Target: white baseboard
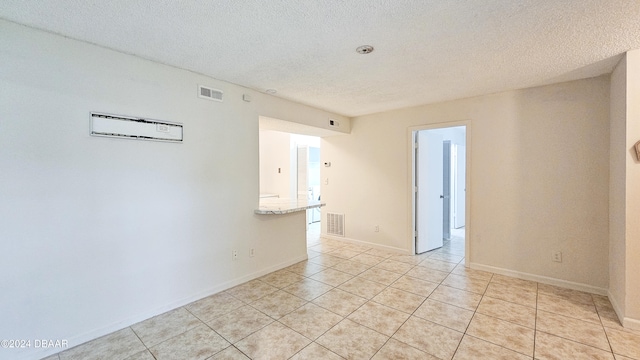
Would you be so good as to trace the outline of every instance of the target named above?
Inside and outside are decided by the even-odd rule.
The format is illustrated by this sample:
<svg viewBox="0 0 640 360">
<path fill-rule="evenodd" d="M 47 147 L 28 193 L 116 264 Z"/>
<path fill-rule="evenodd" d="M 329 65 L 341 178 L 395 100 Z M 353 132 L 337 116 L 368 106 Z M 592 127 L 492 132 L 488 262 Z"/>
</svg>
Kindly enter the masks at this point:
<svg viewBox="0 0 640 360">
<path fill-rule="evenodd" d="M 104 327 L 78 335 L 66 338 L 70 346 L 69 348 L 61 349 L 42 349 L 42 351 L 26 353 L 19 358 L 20 360 L 39 359 L 74 347 L 135 324 L 201 299 L 221 292 L 246 282 L 305 260 L 309 257 L 305 255 L 293 259 L 261 270 L 223 283 L 196 294 L 140 314 L 135 316 L 118 321 Z"/>
<path fill-rule="evenodd" d="M 404 249 L 385 245 L 377 244 L 360 240 L 350 238 L 331 235 L 325 234 L 324 233 L 320 235 L 323 238 L 345 242 L 351 244 L 365 246 L 377 249 L 405 255 L 407 254 L 412 255 L 412 251 Z"/>
<path fill-rule="evenodd" d="M 640 320 L 626 317 L 624 317 L 622 323 L 624 328 L 630 329 L 633 330 L 640 330 Z"/>
<path fill-rule="evenodd" d="M 607 296 L 608 294 L 608 289 L 597 287 L 590 285 L 559 279 L 533 274 L 520 272 L 508 269 L 500 268 L 476 263 L 472 263 L 468 265 L 473 269 L 486 271 L 498 274 L 541 283 L 595 294 Z"/>
<path fill-rule="evenodd" d="M 640 320 L 632 318 L 626 317 L 624 316 L 624 312 L 618 303 L 616 298 L 612 296 L 610 292 L 608 292 L 607 296 L 615 312 L 623 327 L 634 330 L 640 330 Z"/>
</svg>

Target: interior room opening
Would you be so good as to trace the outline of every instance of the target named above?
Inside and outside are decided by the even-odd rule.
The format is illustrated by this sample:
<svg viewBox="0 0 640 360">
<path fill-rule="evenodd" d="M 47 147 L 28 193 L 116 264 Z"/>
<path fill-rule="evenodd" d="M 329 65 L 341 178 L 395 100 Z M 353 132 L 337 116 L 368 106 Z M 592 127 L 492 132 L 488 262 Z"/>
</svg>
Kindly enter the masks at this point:
<svg viewBox="0 0 640 360">
<path fill-rule="evenodd" d="M 414 155 L 414 183 L 415 195 L 414 208 L 415 230 L 415 254 L 433 251 L 448 253 L 460 256 L 465 256 L 466 224 L 466 173 L 467 166 L 466 155 L 466 126 L 457 126 L 431 129 L 417 130 L 413 132 L 415 154 Z"/>
</svg>

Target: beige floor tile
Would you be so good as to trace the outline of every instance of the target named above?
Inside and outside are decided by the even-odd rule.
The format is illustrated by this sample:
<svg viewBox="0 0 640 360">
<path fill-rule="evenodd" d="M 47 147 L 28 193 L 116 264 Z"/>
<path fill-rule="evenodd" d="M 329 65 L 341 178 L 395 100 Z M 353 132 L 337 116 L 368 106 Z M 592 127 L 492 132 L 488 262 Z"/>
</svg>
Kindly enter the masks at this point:
<svg viewBox="0 0 640 360">
<path fill-rule="evenodd" d="M 324 347 L 314 342 L 310 344 L 291 358 L 291 360 L 342 360 L 343 358 Z"/>
<path fill-rule="evenodd" d="M 614 354 L 614 356 L 615 360 L 636 360 L 638 359 L 634 359 L 626 357 L 622 355 Z"/>
<path fill-rule="evenodd" d="M 471 310 L 475 310 L 480 302 L 482 295 L 477 294 L 454 288 L 442 285 L 439 285 L 428 298 L 435 300 L 466 309 Z"/>
<path fill-rule="evenodd" d="M 277 322 L 275 322 L 254 333 L 236 344 L 237 348 L 253 360 L 268 359 L 288 359 L 308 345 L 311 341 L 303 336 L 281 324 Z"/>
<path fill-rule="evenodd" d="M 277 291 L 277 292 L 267 295 L 252 303 L 249 305 L 275 319 L 278 319 L 300 307 L 306 303 L 307 301 L 282 290 Z"/>
<path fill-rule="evenodd" d="M 332 245 L 324 243 L 320 243 L 318 244 L 310 247 L 307 249 L 320 253 L 329 253 L 338 249 L 339 247 Z"/>
<path fill-rule="evenodd" d="M 266 275 L 258 279 L 268 284 L 276 287 L 281 289 L 294 283 L 303 280 L 305 276 L 289 271 L 285 270 L 281 270 Z"/>
<path fill-rule="evenodd" d="M 187 359 L 192 360 L 205 359 L 216 354 L 231 345 L 215 332 L 205 325 L 201 325 L 180 335 L 159 344 L 149 349 L 157 360 L 168 360 Z"/>
<path fill-rule="evenodd" d="M 534 344 L 534 330 L 512 323 L 488 316 L 476 313 L 473 318 L 467 330 L 467 334 L 504 347 L 528 356 L 533 356 Z"/>
<path fill-rule="evenodd" d="M 124 360 L 155 360 L 154 356 L 148 351 L 150 350 L 145 350 L 141 352 L 140 352 L 129 357 Z"/>
<path fill-rule="evenodd" d="M 349 315 L 348 319 L 385 335 L 390 336 L 394 334 L 397 330 L 408 318 L 409 314 L 405 313 L 371 301 L 366 303 L 350 315 Z"/>
<path fill-rule="evenodd" d="M 323 254 L 321 252 L 313 251 L 308 249 L 307 252 L 308 255 L 307 260 L 309 260 L 319 256 Z"/>
<path fill-rule="evenodd" d="M 339 249 L 338 249 L 328 253 L 328 255 L 330 255 L 344 259 L 349 259 L 354 257 L 362 253 L 364 251 L 360 250 L 354 250 L 346 248 L 341 248 Z"/>
<path fill-rule="evenodd" d="M 345 259 L 327 254 L 321 254 L 321 255 L 308 260 L 309 261 L 327 267 L 331 267 L 336 265 L 344 261 L 345 261 Z"/>
<path fill-rule="evenodd" d="M 442 359 L 451 359 L 463 336 L 463 333 L 455 331 L 437 324 L 424 320 L 412 315 L 401 327 L 396 333 L 393 338 L 427 353 Z"/>
<path fill-rule="evenodd" d="M 299 282 L 293 284 L 283 289 L 285 291 L 296 296 L 306 300 L 310 301 L 320 296 L 333 288 L 332 286 L 323 283 L 312 279 L 307 278 Z"/>
<path fill-rule="evenodd" d="M 425 297 L 421 296 L 395 288 L 389 287 L 371 299 L 376 302 L 390 307 L 410 314 L 414 312 L 424 301 Z"/>
<path fill-rule="evenodd" d="M 476 311 L 479 313 L 515 323 L 519 325 L 534 329 L 536 321 L 536 309 L 486 296 L 482 298 L 482 299 Z"/>
<path fill-rule="evenodd" d="M 225 293 L 234 297 L 246 303 L 252 302 L 264 296 L 272 293 L 278 290 L 278 288 L 256 279 L 243 284 L 237 286 L 226 291 Z M 224 299 L 223 304 L 225 304 L 229 301 Z M 216 308 L 219 308 L 221 304 L 217 304 Z M 191 311 L 191 309 L 187 307 L 187 309 Z"/>
<path fill-rule="evenodd" d="M 337 288 L 351 293 L 358 296 L 368 299 L 370 299 L 374 297 L 387 287 L 385 285 L 377 282 L 373 282 L 359 277 L 357 277 L 344 283 Z"/>
<path fill-rule="evenodd" d="M 617 315 L 614 310 L 604 309 L 599 309 L 598 312 L 599 317 L 602 323 L 605 328 L 609 328 L 621 330 L 625 330 L 622 325 Z"/>
<path fill-rule="evenodd" d="M 369 246 L 356 244 L 348 244 L 343 248 L 346 250 L 350 250 L 357 251 L 361 253 L 367 252 L 373 249 Z"/>
<path fill-rule="evenodd" d="M 537 292 L 538 287 L 537 283 L 532 281 L 505 276 L 504 275 L 494 274 L 491 280 L 491 283 L 495 283 L 509 286 L 519 288 L 523 290 L 533 292 Z"/>
<path fill-rule="evenodd" d="M 417 255 L 407 255 L 401 254 L 399 255 L 395 255 L 389 258 L 391 259 L 391 260 L 403 262 L 413 265 L 417 265 L 423 260 L 429 256 L 425 254 Z"/>
<path fill-rule="evenodd" d="M 479 294 L 483 294 L 488 286 L 489 281 L 487 280 L 480 279 L 453 274 L 449 274 L 442 282 L 443 285 Z"/>
<path fill-rule="evenodd" d="M 362 253 L 362 254 L 355 256 L 349 260 L 354 261 L 362 263 L 371 267 L 375 266 L 376 265 L 385 260 L 385 258 L 383 257 L 376 256 L 370 255 L 366 253 Z"/>
<path fill-rule="evenodd" d="M 205 322 L 209 321 L 219 316 L 223 315 L 244 305 L 244 302 L 225 292 L 216 294 L 210 296 L 184 306 L 184 308 L 200 319 Z M 254 292 L 247 287 L 233 291 L 236 293 L 246 295 Z M 271 286 L 261 282 L 254 283 L 261 288 L 265 286 L 275 291 L 277 288 Z M 247 296 L 247 298 L 251 298 L 254 296 Z"/>
<path fill-rule="evenodd" d="M 391 338 L 376 354 L 371 360 L 396 360 L 400 359 L 407 360 L 439 360 L 438 358 L 417 349 L 411 346 Z"/>
<path fill-rule="evenodd" d="M 451 272 L 456 266 L 456 264 L 435 259 L 429 258 L 423 260 L 416 266 L 419 266 L 444 272 Z"/>
<path fill-rule="evenodd" d="M 353 278 L 353 275 L 340 271 L 336 270 L 332 268 L 328 268 L 310 277 L 310 278 L 324 283 L 335 287 Z"/>
<path fill-rule="evenodd" d="M 436 270 L 430 269 L 423 267 L 417 266 L 412 269 L 405 274 L 407 275 L 422 280 L 439 283 L 443 281 L 449 274 L 449 273 L 444 272 Z"/>
<path fill-rule="evenodd" d="M 388 271 L 377 267 L 373 267 L 358 275 L 359 277 L 364 279 L 381 283 L 388 286 L 402 276 L 402 275 L 395 272 Z"/>
<path fill-rule="evenodd" d="M 535 353 L 535 358 L 542 360 L 563 360 L 567 359 L 578 360 L 614 360 L 613 354 L 609 351 L 606 351 L 582 344 L 563 338 L 552 335 L 539 331 L 536 332 Z"/>
<path fill-rule="evenodd" d="M 599 295 L 595 294 L 591 294 L 592 299 L 594 304 L 598 309 L 599 310 L 603 308 L 607 308 L 608 309 L 613 310 L 613 307 L 607 296 Z"/>
<path fill-rule="evenodd" d="M 463 255 L 457 255 L 449 253 L 443 252 L 439 252 L 441 253 L 435 253 L 428 257 L 431 259 L 443 261 L 453 263 L 454 265 L 460 262 L 464 257 Z"/>
<path fill-rule="evenodd" d="M 110 359 L 124 359 L 146 349 L 144 345 L 130 328 L 126 328 L 93 340 L 70 349 L 59 353 L 60 360 L 87 360 Z"/>
<path fill-rule="evenodd" d="M 640 359 L 640 334 L 632 332 L 623 331 L 614 329 L 606 328 L 605 330 L 614 353 L 635 359 Z"/>
<path fill-rule="evenodd" d="M 537 299 L 537 295 L 536 291 L 524 290 L 518 287 L 492 282 L 489 283 L 484 295 L 494 298 L 510 302 L 529 307 L 536 308 Z"/>
<path fill-rule="evenodd" d="M 393 260 L 388 259 L 376 265 L 375 267 L 378 268 L 397 273 L 402 275 L 404 274 L 413 268 L 413 265 Z"/>
<path fill-rule="evenodd" d="M 198 326 L 204 324 L 184 308 L 178 308 L 131 326 L 132 329 L 140 339 L 147 347 L 151 347 L 163 341 L 178 335 Z"/>
<path fill-rule="evenodd" d="M 389 286 L 391 287 L 399 289 L 416 294 L 422 296 L 427 297 L 437 288 L 438 284 L 433 282 L 422 280 L 405 275 L 400 278 Z"/>
<path fill-rule="evenodd" d="M 398 254 L 392 252 L 378 249 L 371 249 L 367 251 L 366 254 L 379 257 L 386 258 L 392 257 L 393 256 Z"/>
<path fill-rule="evenodd" d="M 217 318 L 207 323 L 210 327 L 225 338 L 229 342 L 234 343 L 259 330 L 273 322 L 275 320 L 250 306 L 244 306 Z"/>
<path fill-rule="evenodd" d="M 369 359 L 386 343 L 388 337 L 364 326 L 358 324 L 348 319 L 345 319 L 319 338 L 316 342 L 337 354 L 347 359 Z"/>
<path fill-rule="evenodd" d="M 231 346 L 226 349 L 207 359 L 208 360 L 249 360 L 249 358 L 243 354 L 243 353 L 233 346 Z"/>
<path fill-rule="evenodd" d="M 462 309 L 462 308 L 447 304 L 431 299 L 427 299 L 415 312 L 413 315 L 460 332 L 465 332 L 473 316 L 474 312 L 470 310 Z"/>
<path fill-rule="evenodd" d="M 286 268 L 285 269 L 303 276 L 311 276 L 325 269 L 326 267 L 322 265 L 307 261 L 304 261 L 297 263 Z"/>
<path fill-rule="evenodd" d="M 465 335 L 452 360 L 478 360 L 482 359 L 501 360 L 531 360 L 531 357 L 513 351 L 480 339 L 467 335 Z"/>
<path fill-rule="evenodd" d="M 561 297 L 539 293 L 538 295 L 537 308 L 545 311 L 595 323 L 600 325 L 600 317 L 599 317 L 594 304 L 587 304 L 562 297 Z"/>
<path fill-rule="evenodd" d="M 593 298 L 591 294 L 576 290 L 558 287 L 556 286 L 544 284 L 538 284 L 538 293 L 542 295 L 549 295 L 563 298 L 569 300 L 573 303 L 578 303 L 586 305 L 594 305 Z"/>
<path fill-rule="evenodd" d="M 343 320 L 343 317 L 321 307 L 312 303 L 307 303 L 307 304 L 290 313 L 282 318 L 280 322 L 299 333 L 312 340 L 314 340 L 338 323 Z"/>
<path fill-rule="evenodd" d="M 312 301 L 313 303 L 344 317 L 348 316 L 351 313 L 368 301 L 367 299 L 361 297 L 339 289 L 333 289 Z"/>
<path fill-rule="evenodd" d="M 357 261 L 347 260 L 331 268 L 340 271 L 353 275 L 358 275 L 363 272 L 370 268 L 372 266 Z"/>
<path fill-rule="evenodd" d="M 463 265 L 459 264 L 455 268 L 451 273 L 459 275 L 486 280 L 491 280 L 493 273 L 478 270 L 472 269 Z"/>
<path fill-rule="evenodd" d="M 610 348 L 607 337 L 601 324 L 596 324 L 560 315 L 538 310 L 537 315 L 536 330 L 541 331 L 568 339 L 587 345 L 596 347 L 605 350 L 609 350 Z"/>
</svg>

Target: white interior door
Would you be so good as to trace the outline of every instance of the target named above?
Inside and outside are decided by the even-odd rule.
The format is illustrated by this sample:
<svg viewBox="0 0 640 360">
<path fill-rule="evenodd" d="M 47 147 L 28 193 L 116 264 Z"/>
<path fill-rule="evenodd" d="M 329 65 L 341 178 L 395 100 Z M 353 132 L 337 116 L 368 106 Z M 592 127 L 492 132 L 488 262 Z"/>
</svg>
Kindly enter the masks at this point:
<svg viewBox="0 0 640 360">
<path fill-rule="evenodd" d="M 428 130 L 417 131 L 416 135 L 418 146 L 416 153 L 416 183 L 417 187 L 415 219 L 417 232 L 416 241 L 416 253 L 423 253 L 443 246 L 443 163 L 443 136 Z"/>
<path fill-rule="evenodd" d="M 462 145 L 457 145 L 455 149 L 455 164 L 454 162 L 455 171 L 454 184 L 455 200 L 453 204 L 455 216 L 453 226 L 457 229 L 464 227 L 466 219 L 465 218 L 466 182 L 466 146 Z"/>
</svg>

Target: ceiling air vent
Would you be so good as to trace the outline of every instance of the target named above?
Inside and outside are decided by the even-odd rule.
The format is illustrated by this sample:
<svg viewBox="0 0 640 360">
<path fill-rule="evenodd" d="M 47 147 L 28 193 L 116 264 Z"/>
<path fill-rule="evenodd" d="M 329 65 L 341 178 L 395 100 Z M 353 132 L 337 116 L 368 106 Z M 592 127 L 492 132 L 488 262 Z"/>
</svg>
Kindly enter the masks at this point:
<svg viewBox="0 0 640 360">
<path fill-rule="evenodd" d="M 198 91 L 198 95 L 200 98 L 204 98 L 210 100 L 222 102 L 223 100 L 223 91 L 199 85 Z"/>
</svg>

